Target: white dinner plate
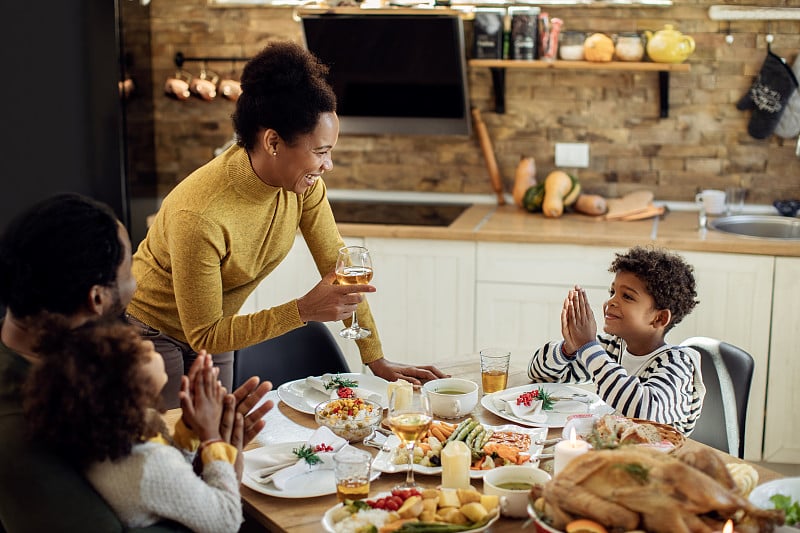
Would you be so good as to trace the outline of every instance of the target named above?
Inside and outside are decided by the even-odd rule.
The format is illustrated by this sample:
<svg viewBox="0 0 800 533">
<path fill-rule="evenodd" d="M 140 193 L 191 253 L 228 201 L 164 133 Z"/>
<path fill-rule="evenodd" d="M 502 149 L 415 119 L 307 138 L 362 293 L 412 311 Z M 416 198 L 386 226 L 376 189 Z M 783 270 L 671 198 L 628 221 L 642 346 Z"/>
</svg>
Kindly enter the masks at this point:
<svg viewBox="0 0 800 533">
<path fill-rule="evenodd" d="M 332 517 L 334 512 L 344 505 L 340 503 L 327 510 L 323 516 L 321 523 L 327 533 L 335 533 L 334 524 Z M 500 515 L 498 512 L 491 520 L 484 525 L 484 526 L 463 531 L 463 533 L 477 533 L 486 531 L 493 523 L 497 521 Z M 381 492 L 371 496 L 367 499 L 377 499 L 391 495 L 391 492 Z"/>
<path fill-rule="evenodd" d="M 560 383 L 534 383 L 511 388 L 485 395 L 481 400 L 482 406 L 494 414 L 515 423 L 533 427 L 552 428 L 562 427 L 567 423 L 567 419 L 570 415 L 585 413 L 601 415 L 613 413 L 614 409 L 609 406 L 594 392 L 572 385 Z M 545 422 L 539 423 L 520 418 L 507 410 L 507 404 L 497 397 L 513 393 L 520 394 L 538 389 L 538 387 L 555 396 L 566 396 L 578 394 L 586 395 L 586 399 L 581 401 L 573 400 L 556 401 L 553 410 L 541 411 L 547 418 Z"/>
<path fill-rule="evenodd" d="M 390 447 L 392 451 L 385 451 L 381 450 L 374 459 L 372 465 L 374 470 L 386 473 L 402 473 L 407 471 L 407 463 L 397 464 L 392 460 L 394 456 L 395 451 L 400 444 L 399 437 L 390 434 L 385 443 Z M 545 439 L 547 435 L 547 428 L 531 428 L 512 425 L 493 426 L 484 424 L 485 428 L 490 429 L 496 432 L 501 431 L 507 431 L 530 435 L 531 441 L 531 446 L 529 452 L 534 460 L 536 455 L 542 451 L 542 445 L 532 444 L 537 440 Z M 413 468 L 414 472 L 425 475 L 441 475 L 442 467 L 430 467 L 414 463 Z M 470 470 L 470 477 L 474 479 L 481 479 L 487 470 Z"/>
<path fill-rule="evenodd" d="M 291 478 L 287 481 L 285 490 L 280 490 L 271 483 L 260 483 L 251 477 L 250 473 L 265 466 L 258 463 L 258 455 L 268 453 L 290 453 L 294 449 L 298 448 L 306 442 L 284 442 L 244 451 L 244 470 L 242 478 L 242 484 L 258 492 L 268 495 L 281 498 L 306 498 L 322 496 L 337 493 L 333 469 L 321 470 L 314 470 L 305 474 Z M 375 480 L 380 476 L 380 472 L 374 470 L 371 474 L 371 480 Z"/>
<path fill-rule="evenodd" d="M 332 396 L 319 391 L 308 385 L 305 378 L 281 384 L 277 390 L 280 399 L 289 406 L 300 412 L 313 415 L 315 408 L 319 403 L 329 400 Z M 340 373 L 341 376 L 357 382 L 359 387 L 368 390 L 381 396 L 380 405 L 384 408 L 388 408 L 387 381 L 375 375 L 355 373 Z"/>
</svg>

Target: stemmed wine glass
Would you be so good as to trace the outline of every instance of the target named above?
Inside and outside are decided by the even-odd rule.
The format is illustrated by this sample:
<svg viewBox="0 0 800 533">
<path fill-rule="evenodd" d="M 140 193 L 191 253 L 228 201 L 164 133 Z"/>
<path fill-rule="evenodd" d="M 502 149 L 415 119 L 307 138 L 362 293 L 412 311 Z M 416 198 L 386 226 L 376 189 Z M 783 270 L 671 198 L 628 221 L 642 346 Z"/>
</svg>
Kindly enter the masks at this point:
<svg viewBox="0 0 800 533">
<path fill-rule="evenodd" d="M 398 387 L 393 390 L 389 399 L 388 424 L 394 433 L 400 440 L 406 452 L 408 464 L 406 479 L 405 483 L 395 486 L 396 489 L 405 489 L 418 487 L 414 480 L 413 462 L 414 456 L 414 450 L 417 443 L 430 427 L 433 419 L 430 401 L 427 391 L 423 389 L 415 390 L 409 387 Z"/>
<path fill-rule="evenodd" d="M 372 280 L 373 272 L 372 261 L 368 249 L 361 246 L 348 246 L 340 249 L 338 255 L 335 271 L 337 280 L 340 285 L 368 284 Z M 338 333 L 344 338 L 351 339 L 361 339 L 371 335 L 371 331 L 359 326 L 356 311 L 352 315 L 352 321 L 351 326 L 343 329 Z"/>
</svg>

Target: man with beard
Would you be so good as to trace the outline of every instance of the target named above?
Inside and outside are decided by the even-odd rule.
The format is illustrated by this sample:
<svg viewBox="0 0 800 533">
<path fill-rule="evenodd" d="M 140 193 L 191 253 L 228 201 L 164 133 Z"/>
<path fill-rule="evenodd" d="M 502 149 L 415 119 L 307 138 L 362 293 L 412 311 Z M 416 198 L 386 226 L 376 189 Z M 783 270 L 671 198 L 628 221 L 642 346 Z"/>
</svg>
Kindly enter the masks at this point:
<svg viewBox="0 0 800 533">
<path fill-rule="evenodd" d="M 108 206 L 80 195 L 68 193 L 54 196 L 32 206 L 11 221 L 0 238 L 0 303 L 7 308 L 0 325 L 0 529 L 8 533 L 25 532 L 122 531 L 122 525 L 112 511 L 78 471 L 47 450 L 46 443 L 29 442 L 27 438 L 21 398 L 21 389 L 31 368 L 37 361 L 37 328 L 48 315 L 57 314 L 67 318 L 73 328 L 102 317 L 121 316 L 137 285 L 131 271 L 131 244 L 127 231 Z M 228 399 L 228 412 L 248 413 L 271 387 L 269 383 L 258 384 L 258 378 L 252 378 Z M 252 439 L 263 426 L 262 416 L 273 405 L 268 401 L 245 418 L 245 441 Z M 178 531 L 177 526 L 162 525 L 144 529 L 148 531 Z M 233 414 L 226 420 L 232 424 Z"/>
</svg>

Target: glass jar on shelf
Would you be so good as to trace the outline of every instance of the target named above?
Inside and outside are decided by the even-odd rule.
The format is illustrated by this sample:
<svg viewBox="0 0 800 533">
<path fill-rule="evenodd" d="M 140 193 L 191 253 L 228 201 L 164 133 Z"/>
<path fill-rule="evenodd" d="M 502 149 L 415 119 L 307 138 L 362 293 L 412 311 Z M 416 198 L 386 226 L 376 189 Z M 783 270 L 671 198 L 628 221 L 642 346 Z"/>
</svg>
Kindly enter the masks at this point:
<svg viewBox="0 0 800 533">
<path fill-rule="evenodd" d="M 628 33 L 619 33 L 616 39 L 615 50 L 615 55 L 618 60 L 623 61 L 636 62 L 641 61 L 644 56 L 644 46 L 641 34 L 633 32 Z"/>
<path fill-rule="evenodd" d="M 579 31 L 563 31 L 559 37 L 559 57 L 561 60 L 572 61 L 579 61 L 584 59 L 584 42 L 586 38 L 586 33 Z"/>
</svg>

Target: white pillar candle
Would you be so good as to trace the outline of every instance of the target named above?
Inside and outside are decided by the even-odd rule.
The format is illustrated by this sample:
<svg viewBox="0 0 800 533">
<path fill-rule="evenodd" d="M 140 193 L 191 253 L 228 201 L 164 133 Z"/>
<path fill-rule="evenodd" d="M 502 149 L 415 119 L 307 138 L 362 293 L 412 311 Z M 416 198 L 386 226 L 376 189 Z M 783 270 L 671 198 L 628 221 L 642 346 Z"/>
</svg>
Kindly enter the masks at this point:
<svg viewBox="0 0 800 533">
<path fill-rule="evenodd" d="M 569 440 L 563 440 L 557 443 L 554 450 L 554 475 L 556 475 L 566 467 L 568 463 L 577 457 L 588 452 L 590 448 L 588 443 L 582 440 L 577 440 L 576 435 L 575 428 L 572 428 Z"/>
<path fill-rule="evenodd" d="M 470 476 L 471 454 L 469 447 L 462 441 L 451 441 L 441 450 L 442 482 L 442 488 L 462 489 L 466 489 L 470 488 Z"/>
</svg>

